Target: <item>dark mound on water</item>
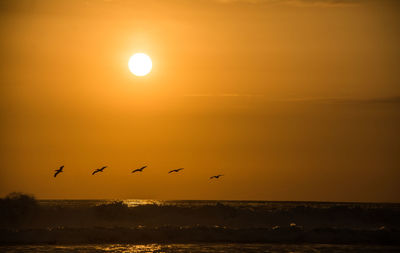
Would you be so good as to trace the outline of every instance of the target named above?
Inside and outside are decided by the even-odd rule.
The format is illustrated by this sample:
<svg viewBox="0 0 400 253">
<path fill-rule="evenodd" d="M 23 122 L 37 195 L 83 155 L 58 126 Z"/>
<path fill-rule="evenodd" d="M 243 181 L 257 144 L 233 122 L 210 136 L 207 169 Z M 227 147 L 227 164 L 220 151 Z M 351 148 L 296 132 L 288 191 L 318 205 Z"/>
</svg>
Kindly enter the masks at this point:
<svg viewBox="0 0 400 253">
<path fill-rule="evenodd" d="M 38 214 L 39 209 L 38 204 L 36 200 L 33 196 L 21 193 L 15 192 L 11 193 L 4 198 L 0 198 L 0 227 L 18 226 L 22 226 L 28 222 L 36 218 Z"/>
</svg>

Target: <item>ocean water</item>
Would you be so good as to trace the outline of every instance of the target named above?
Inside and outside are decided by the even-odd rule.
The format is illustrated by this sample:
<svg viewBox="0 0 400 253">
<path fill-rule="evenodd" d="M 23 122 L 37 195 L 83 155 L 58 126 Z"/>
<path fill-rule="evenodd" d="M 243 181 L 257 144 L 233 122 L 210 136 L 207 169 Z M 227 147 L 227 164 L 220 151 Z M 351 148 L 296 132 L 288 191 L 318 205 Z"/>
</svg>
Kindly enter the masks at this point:
<svg viewBox="0 0 400 253">
<path fill-rule="evenodd" d="M 150 252 L 159 253 L 165 252 L 166 253 L 184 253 L 188 252 L 209 253 L 221 253 L 225 252 L 240 253 L 257 253 L 261 252 L 270 253 L 313 253 L 324 252 L 328 253 L 353 252 L 362 252 L 366 253 L 373 252 L 399 252 L 400 248 L 395 246 L 351 245 L 308 244 L 304 245 L 272 244 L 143 244 L 139 245 L 125 244 L 108 244 L 104 245 L 36 245 L 14 246 L 0 246 L 0 252 L 15 253 L 23 252 L 30 253 L 30 252 L 45 253 L 51 252 L 58 253 L 83 252 L 88 253 L 103 253 L 107 252 L 124 253 L 146 253 Z"/>
<path fill-rule="evenodd" d="M 303 244 L 299 245 L 277 244 L 146 244 L 142 245 L 122 244 L 102 244 L 100 245 L 35 245 L 13 246 L 0 246 L 0 252 L 13 253 L 17 253 L 24 252 L 29 253 L 33 252 L 40 253 L 69 253 L 74 252 L 97 253 L 104 253 L 108 252 L 119 253 L 176 253 L 185 253 L 189 252 L 198 253 L 223 253 L 227 252 L 234 253 L 315 253 L 337 253 L 358 252 L 367 253 L 388 252 L 400 252 L 400 247 L 393 246 L 361 245 L 341 245 Z"/>
<path fill-rule="evenodd" d="M 173 201 L 128 199 L 122 200 L 36 200 L 28 196 L 18 195 L 0 200 L 0 252 L 400 252 L 400 203 L 343 203 L 321 202 L 282 202 L 260 201 L 208 201 L 186 200 Z"/>
<path fill-rule="evenodd" d="M 45 206 L 83 207 L 87 207 L 113 203 L 117 201 L 121 201 L 129 207 L 134 207 L 146 205 L 171 206 L 184 207 L 194 207 L 222 205 L 241 208 L 257 207 L 272 210 L 284 210 L 301 207 L 320 208 L 344 207 L 353 208 L 373 209 L 388 208 L 396 210 L 400 210 L 400 203 L 378 203 L 356 202 L 328 202 L 306 201 L 261 201 L 229 200 L 165 200 L 143 199 L 90 199 L 70 200 L 49 199 L 47 200 L 37 200 L 40 205 Z"/>
</svg>

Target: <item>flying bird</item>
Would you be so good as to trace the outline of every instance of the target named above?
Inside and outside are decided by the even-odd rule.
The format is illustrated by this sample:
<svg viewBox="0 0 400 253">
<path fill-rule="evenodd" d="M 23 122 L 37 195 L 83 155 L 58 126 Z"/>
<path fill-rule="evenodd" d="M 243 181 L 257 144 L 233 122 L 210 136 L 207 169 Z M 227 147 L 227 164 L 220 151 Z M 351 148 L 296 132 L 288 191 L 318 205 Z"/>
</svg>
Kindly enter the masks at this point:
<svg viewBox="0 0 400 253">
<path fill-rule="evenodd" d="M 57 170 L 55 170 L 54 178 L 55 177 L 60 173 L 63 172 L 64 165 L 62 166 Z"/>
<path fill-rule="evenodd" d="M 139 172 L 143 172 L 143 170 L 148 166 L 144 166 L 138 169 L 133 170 L 131 173 Z"/>
<path fill-rule="evenodd" d="M 185 169 L 183 168 L 178 168 L 180 169 L 175 169 L 168 172 L 169 173 L 176 172 L 180 172 L 178 171 Z"/>
<path fill-rule="evenodd" d="M 210 180 L 214 178 L 217 179 L 222 176 L 225 176 L 221 174 L 213 176 L 212 176 L 208 179 Z"/>
<path fill-rule="evenodd" d="M 101 167 L 103 168 L 97 169 L 94 171 L 93 171 L 92 175 L 93 175 L 99 172 L 103 172 L 104 169 L 108 167 L 106 166 Z"/>
</svg>

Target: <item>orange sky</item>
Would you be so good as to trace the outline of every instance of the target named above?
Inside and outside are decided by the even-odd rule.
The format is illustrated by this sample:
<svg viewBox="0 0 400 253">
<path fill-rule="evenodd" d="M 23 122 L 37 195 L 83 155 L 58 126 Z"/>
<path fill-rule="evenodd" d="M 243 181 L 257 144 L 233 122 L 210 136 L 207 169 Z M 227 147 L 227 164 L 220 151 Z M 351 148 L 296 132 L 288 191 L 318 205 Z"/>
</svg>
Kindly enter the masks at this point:
<svg viewBox="0 0 400 253">
<path fill-rule="evenodd" d="M 307 200 L 340 201 L 400 201 L 400 87 L 399 83 L 400 35 L 399 5 L 397 1 L 271 0 L 210 0 L 188 1 L 179 0 L 107 1 L 7 1 L 0 1 L 0 110 L 1 128 L 0 151 L 0 197 L 14 190 L 31 193 L 40 198 L 119 198 Z M 153 71 L 145 77 L 136 77 L 130 73 L 127 64 L 130 56 L 137 52 L 146 52 L 153 59 Z M 54 180 L 51 173 L 62 164 L 66 171 Z M 131 170 L 146 164 L 150 166 L 141 174 L 130 174 Z M 110 166 L 102 173 L 91 177 L 91 171 L 104 165 Z M 209 182 L 208 177 L 214 174 L 226 174 L 220 181 Z M 180 174 L 168 175 L 168 170 L 181 167 L 187 168 Z"/>
</svg>

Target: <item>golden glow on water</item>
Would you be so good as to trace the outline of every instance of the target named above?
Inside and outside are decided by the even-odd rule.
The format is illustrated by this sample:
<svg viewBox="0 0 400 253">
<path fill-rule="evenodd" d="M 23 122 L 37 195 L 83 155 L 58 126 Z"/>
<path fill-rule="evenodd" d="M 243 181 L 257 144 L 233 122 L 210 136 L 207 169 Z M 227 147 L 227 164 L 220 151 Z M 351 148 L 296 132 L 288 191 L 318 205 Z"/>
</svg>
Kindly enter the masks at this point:
<svg viewBox="0 0 400 253">
<path fill-rule="evenodd" d="M 40 253 L 63 252 L 67 253 L 80 252 L 93 253 L 102 252 L 125 253 L 174 253 L 179 252 L 183 253 L 187 252 L 210 253 L 226 253 L 224 252 L 234 253 L 277 252 L 275 253 L 285 252 L 364 252 L 371 251 L 372 248 L 374 252 L 397 252 L 400 248 L 397 246 L 366 245 L 341 245 L 319 244 L 302 244 L 298 245 L 294 244 L 242 244 L 238 243 L 232 244 L 227 243 L 225 244 L 143 244 L 139 245 L 127 244 L 115 244 L 93 245 L 71 245 L 65 246 L 43 245 L 4 246 L 0 246 L 0 252 L 16 252 L 33 253 L 42 252 Z"/>
<path fill-rule="evenodd" d="M 157 244 L 134 245 L 118 244 L 114 244 L 112 245 L 105 246 L 101 245 L 96 247 L 97 250 L 100 250 L 104 252 L 114 252 L 133 253 L 156 252 L 160 252 L 159 250 L 161 249 L 161 245 Z"/>
<path fill-rule="evenodd" d="M 129 207 L 133 207 L 141 205 L 158 205 L 162 204 L 162 201 L 157 200 L 139 199 L 126 199 L 122 201 Z"/>
</svg>

